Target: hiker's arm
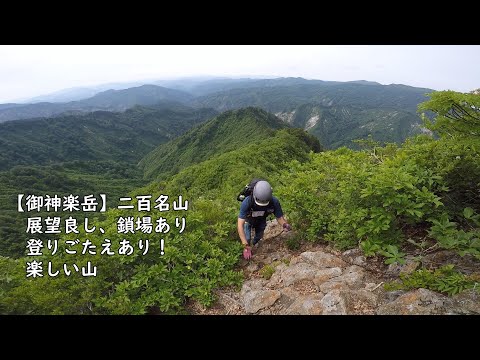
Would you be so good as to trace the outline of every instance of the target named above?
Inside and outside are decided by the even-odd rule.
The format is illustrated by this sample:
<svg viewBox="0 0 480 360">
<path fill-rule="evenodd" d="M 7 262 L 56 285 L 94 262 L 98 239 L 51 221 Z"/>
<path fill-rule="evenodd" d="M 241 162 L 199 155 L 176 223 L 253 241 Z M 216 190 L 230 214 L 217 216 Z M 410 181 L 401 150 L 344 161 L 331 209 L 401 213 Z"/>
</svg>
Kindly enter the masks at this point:
<svg viewBox="0 0 480 360">
<path fill-rule="evenodd" d="M 276 216 L 278 222 L 282 227 L 284 230 L 285 231 L 289 232 L 292 228 L 291 227 L 285 219 L 283 213 L 280 203 L 277 198 L 274 197 L 273 199 L 275 210 L 275 218 Z"/>
<path fill-rule="evenodd" d="M 245 219 L 238 218 L 237 227 L 238 233 L 241 241 L 244 246 L 248 246 L 248 244 L 245 233 L 244 229 Z"/>
<path fill-rule="evenodd" d="M 287 222 L 284 217 L 283 211 L 281 205 L 279 201 L 276 197 L 273 197 L 272 200 L 274 207 L 274 214 L 279 224 L 283 226 Z"/>
<path fill-rule="evenodd" d="M 289 231 L 292 229 L 291 225 L 287 222 L 283 216 L 282 216 L 278 218 L 277 219 L 278 223 L 282 226 L 283 230 L 288 232 Z"/>
</svg>

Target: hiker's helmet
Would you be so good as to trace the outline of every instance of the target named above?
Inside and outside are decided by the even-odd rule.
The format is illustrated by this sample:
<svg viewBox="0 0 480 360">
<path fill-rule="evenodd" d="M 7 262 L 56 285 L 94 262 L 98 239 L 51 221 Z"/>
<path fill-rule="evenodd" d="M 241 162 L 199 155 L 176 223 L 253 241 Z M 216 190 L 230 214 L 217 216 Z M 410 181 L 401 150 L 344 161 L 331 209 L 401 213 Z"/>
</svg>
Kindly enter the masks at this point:
<svg viewBox="0 0 480 360">
<path fill-rule="evenodd" d="M 257 182 L 253 190 L 253 197 L 256 204 L 260 206 L 267 206 L 270 202 L 272 198 L 272 192 L 273 192 L 272 188 L 268 182 L 262 180 Z"/>
</svg>

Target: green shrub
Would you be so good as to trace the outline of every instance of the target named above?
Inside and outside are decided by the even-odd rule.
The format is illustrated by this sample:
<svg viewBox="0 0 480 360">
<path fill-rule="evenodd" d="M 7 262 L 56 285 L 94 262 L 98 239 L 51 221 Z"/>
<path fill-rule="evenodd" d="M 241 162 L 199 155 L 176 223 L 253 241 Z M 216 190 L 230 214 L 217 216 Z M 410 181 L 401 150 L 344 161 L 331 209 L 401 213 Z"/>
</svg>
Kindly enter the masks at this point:
<svg viewBox="0 0 480 360">
<path fill-rule="evenodd" d="M 471 276 L 465 275 L 455 270 L 453 265 L 446 265 L 442 267 L 434 270 L 423 269 L 419 269 L 410 274 L 400 274 L 400 281 L 391 282 L 384 285 L 384 286 L 387 291 L 399 290 L 408 290 L 420 288 L 428 289 L 440 292 L 451 296 L 459 293 L 465 290 L 474 288 L 480 291 L 480 280 L 478 276 L 470 275 Z"/>
</svg>

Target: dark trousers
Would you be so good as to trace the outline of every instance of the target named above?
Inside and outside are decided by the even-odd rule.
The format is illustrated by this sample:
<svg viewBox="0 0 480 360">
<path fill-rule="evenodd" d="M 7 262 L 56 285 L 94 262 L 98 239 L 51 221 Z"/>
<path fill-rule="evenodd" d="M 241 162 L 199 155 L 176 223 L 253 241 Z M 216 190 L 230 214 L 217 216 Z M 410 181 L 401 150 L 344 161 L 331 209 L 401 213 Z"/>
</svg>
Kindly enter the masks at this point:
<svg viewBox="0 0 480 360">
<path fill-rule="evenodd" d="M 244 231 L 249 245 L 255 245 L 263 237 L 264 231 L 266 227 L 266 219 L 262 219 L 264 220 L 257 220 L 253 222 L 250 224 L 249 222 L 245 222 L 244 227 Z M 253 239 L 253 244 L 251 243 L 252 231 L 252 227 L 255 231 L 255 235 Z"/>
</svg>

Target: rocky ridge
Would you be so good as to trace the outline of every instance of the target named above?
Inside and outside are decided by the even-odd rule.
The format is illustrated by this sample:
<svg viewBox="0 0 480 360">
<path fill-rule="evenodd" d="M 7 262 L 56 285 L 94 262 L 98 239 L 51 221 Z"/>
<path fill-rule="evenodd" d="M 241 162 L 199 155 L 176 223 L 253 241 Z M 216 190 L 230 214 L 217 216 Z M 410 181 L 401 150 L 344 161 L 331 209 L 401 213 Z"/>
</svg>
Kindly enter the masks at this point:
<svg viewBox="0 0 480 360">
<path fill-rule="evenodd" d="M 218 302 L 212 307 L 207 309 L 195 304 L 191 308 L 191 313 L 200 314 L 324 315 L 354 315 L 359 314 L 380 315 L 480 314 L 480 300 L 472 290 L 450 297 L 425 289 L 387 292 L 382 285 L 397 276 L 399 272 L 412 272 L 419 265 L 409 260 L 403 267 L 393 266 L 389 267 L 364 257 L 358 248 L 341 253 L 323 245 L 309 245 L 297 252 L 288 250 L 285 246 L 285 240 L 288 236 L 274 220 L 268 224 L 264 239 L 253 251 L 254 255 L 249 262 L 242 260 L 241 265 L 246 279 L 240 291 L 233 289 L 224 289 L 218 292 Z"/>
</svg>

